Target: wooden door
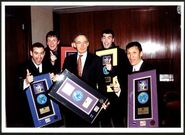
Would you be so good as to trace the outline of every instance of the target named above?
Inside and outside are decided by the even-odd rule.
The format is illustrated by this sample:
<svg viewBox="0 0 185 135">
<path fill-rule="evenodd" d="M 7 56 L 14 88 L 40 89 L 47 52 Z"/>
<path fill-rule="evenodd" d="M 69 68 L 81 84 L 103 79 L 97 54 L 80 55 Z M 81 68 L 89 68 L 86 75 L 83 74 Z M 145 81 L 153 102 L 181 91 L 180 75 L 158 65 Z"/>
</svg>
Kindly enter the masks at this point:
<svg viewBox="0 0 185 135">
<path fill-rule="evenodd" d="M 22 122 L 21 123 L 22 118 L 21 113 L 22 109 L 20 103 L 22 102 L 19 96 L 19 90 L 17 89 L 16 78 L 16 74 L 18 66 L 26 60 L 28 59 L 29 53 L 29 48 L 31 41 L 31 37 L 30 12 L 30 7 L 18 7 L 14 6 L 14 7 L 10 6 L 6 6 L 5 9 L 5 17 L 6 15 L 5 22 L 5 31 L 6 35 L 5 36 L 5 61 L 6 65 L 5 72 L 6 79 L 5 81 L 6 107 L 6 121 L 7 127 L 20 127 L 24 126 Z"/>
</svg>

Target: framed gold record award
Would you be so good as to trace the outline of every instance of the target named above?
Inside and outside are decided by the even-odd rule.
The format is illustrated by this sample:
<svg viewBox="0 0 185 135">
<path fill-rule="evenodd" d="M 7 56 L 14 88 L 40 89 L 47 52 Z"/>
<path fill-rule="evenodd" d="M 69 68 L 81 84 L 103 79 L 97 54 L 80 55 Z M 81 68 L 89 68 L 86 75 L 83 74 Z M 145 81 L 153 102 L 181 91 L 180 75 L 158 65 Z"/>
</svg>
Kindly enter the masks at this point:
<svg viewBox="0 0 185 135">
<path fill-rule="evenodd" d="M 102 61 L 103 69 L 102 68 L 104 76 L 106 85 L 107 87 L 107 92 L 113 92 L 113 87 L 115 83 L 118 83 L 117 76 L 114 75 L 114 77 L 111 73 L 108 67 L 108 66 L 115 67 L 116 67 L 118 63 L 117 58 L 118 48 L 116 47 L 113 48 L 104 50 L 100 50 L 96 51 L 96 55 L 101 57 Z"/>
</svg>

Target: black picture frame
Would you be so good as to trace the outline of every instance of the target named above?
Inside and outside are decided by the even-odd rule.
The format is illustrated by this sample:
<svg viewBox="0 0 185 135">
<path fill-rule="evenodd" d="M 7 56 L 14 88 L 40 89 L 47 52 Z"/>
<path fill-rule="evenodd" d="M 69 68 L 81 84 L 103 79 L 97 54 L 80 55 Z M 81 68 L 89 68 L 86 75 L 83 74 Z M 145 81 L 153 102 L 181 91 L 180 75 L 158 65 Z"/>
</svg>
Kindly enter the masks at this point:
<svg viewBox="0 0 185 135">
<path fill-rule="evenodd" d="M 55 99 L 62 104 L 82 118 L 92 124 L 102 110 L 102 104 L 105 103 L 105 105 L 108 101 L 108 99 L 97 91 L 81 80 L 76 76 L 66 69 L 58 76 L 60 76 L 58 81 L 53 85 L 49 93 L 50 96 Z"/>
</svg>

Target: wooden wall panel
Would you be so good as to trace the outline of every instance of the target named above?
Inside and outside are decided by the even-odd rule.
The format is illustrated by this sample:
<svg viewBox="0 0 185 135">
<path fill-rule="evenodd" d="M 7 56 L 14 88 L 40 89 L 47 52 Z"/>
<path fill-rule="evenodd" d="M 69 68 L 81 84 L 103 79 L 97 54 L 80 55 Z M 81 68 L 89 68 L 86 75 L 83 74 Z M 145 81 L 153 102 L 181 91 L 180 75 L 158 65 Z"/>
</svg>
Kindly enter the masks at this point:
<svg viewBox="0 0 185 135">
<path fill-rule="evenodd" d="M 172 58 L 174 51 L 179 53 L 180 45 L 180 15 L 176 11 L 176 6 L 162 7 L 149 7 L 122 9 L 121 10 L 99 11 L 79 13 L 62 14 L 59 18 L 60 26 L 60 32 L 62 37 L 63 44 L 69 45 L 72 40 L 75 33 L 82 32 L 86 34 L 89 38 L 91 44 L 90 49 L 91 52 L 101 47 L 100 45 L 101 31 L 105 28 L 112 28 L 115 32 L 116 36 L 115 39 L 115 43 L 121 47 L 125 49 L 125 47 L 128 42 L 136 40 L 142 43 L 144 52 L 145 54 L 145 58 L 149 59 L 154 58 Z"/>
<path fill-rule="evenodd" d="M 54 28 L 56 29 L 60 29 L 60 33 L 63 38 L 61 38 L 62 43 L 69 46 L 73 39 L 74 34 L 80 32 L 86 33 L 89 38 L 90 44 L 90 52 L 93 52 L 97 49 L 101 49 L 101 41 L 100 43 L 101 35 L 101 31 L 106 28 L 110 28 L 114 30 L 115 34 L 115 43 L 124 49 L 129 42 L 134 41 L 138 41 L 142 44 L 144 55 L 144 59 L 148 60 L 159 68 L 159 73 L 174 74 L 175 80 L 173 84 L 178 92 L 180 89 L 180 51 L 181 47 L 180 28 L 180 14 L 177 13 L 177 6 L 151 6 L 135 7 L 136 6 L 117 10 L 100 11 L 96 11 L 76 13 L 65 14 L 59 15 L 58 19 L 55 17 L 55 23 L 59 23 L 59 27 Z"/>
</svg>

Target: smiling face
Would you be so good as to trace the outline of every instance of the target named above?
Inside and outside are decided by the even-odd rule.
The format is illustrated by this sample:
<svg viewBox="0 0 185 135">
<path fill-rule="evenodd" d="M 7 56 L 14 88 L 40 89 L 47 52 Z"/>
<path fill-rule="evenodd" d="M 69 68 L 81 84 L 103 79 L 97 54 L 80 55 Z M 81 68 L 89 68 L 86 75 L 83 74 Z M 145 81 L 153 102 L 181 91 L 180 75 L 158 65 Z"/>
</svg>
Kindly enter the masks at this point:
<svg viewBox="0 0 185 135">
<path fill-rule="evenodd" d="M 102 38 L 101 39 L 102 43 L 104 48 L 106 49 L 110 48 L 112 44 L 114 41 L 113 35 L 112 34 L 108 34 L 104 33 Z"/>
<path fill-rule="evenodd" d="M 79 35 L 75 38 L 74 42 L 73 46 L 74 44 L 74 46 L 80 54 L 82 54 L 86 52 L 89 45 L 89 42 L 86 36 L 84 35 Z"/>
<path fill-rule="evenodd" d="M 45 53 L 45 52 L 44 48 L 40 47 L 34 47 L 32 52 L 31 50 L 30 53 L 31 57 L 32 55 L 32 60 L 38 65 L 42 63 Z"/>
<path fill-rule="evenodd" d="M 56 36 L 51 36 L 47 37 L 47 44 L 51 51 L 56 51 L 57 49 L 57 47 L 60 42 L 57 38 Z"/>
<path fill-rule="evenodd" d="M 136 65 L 141 61 L 143 54 L 143 53 L 141 50 L 140 52 L 137 46 L 134 46 L 127 49 L 127 56 L 129 61 L 132 66 Z"/>
</svg>

